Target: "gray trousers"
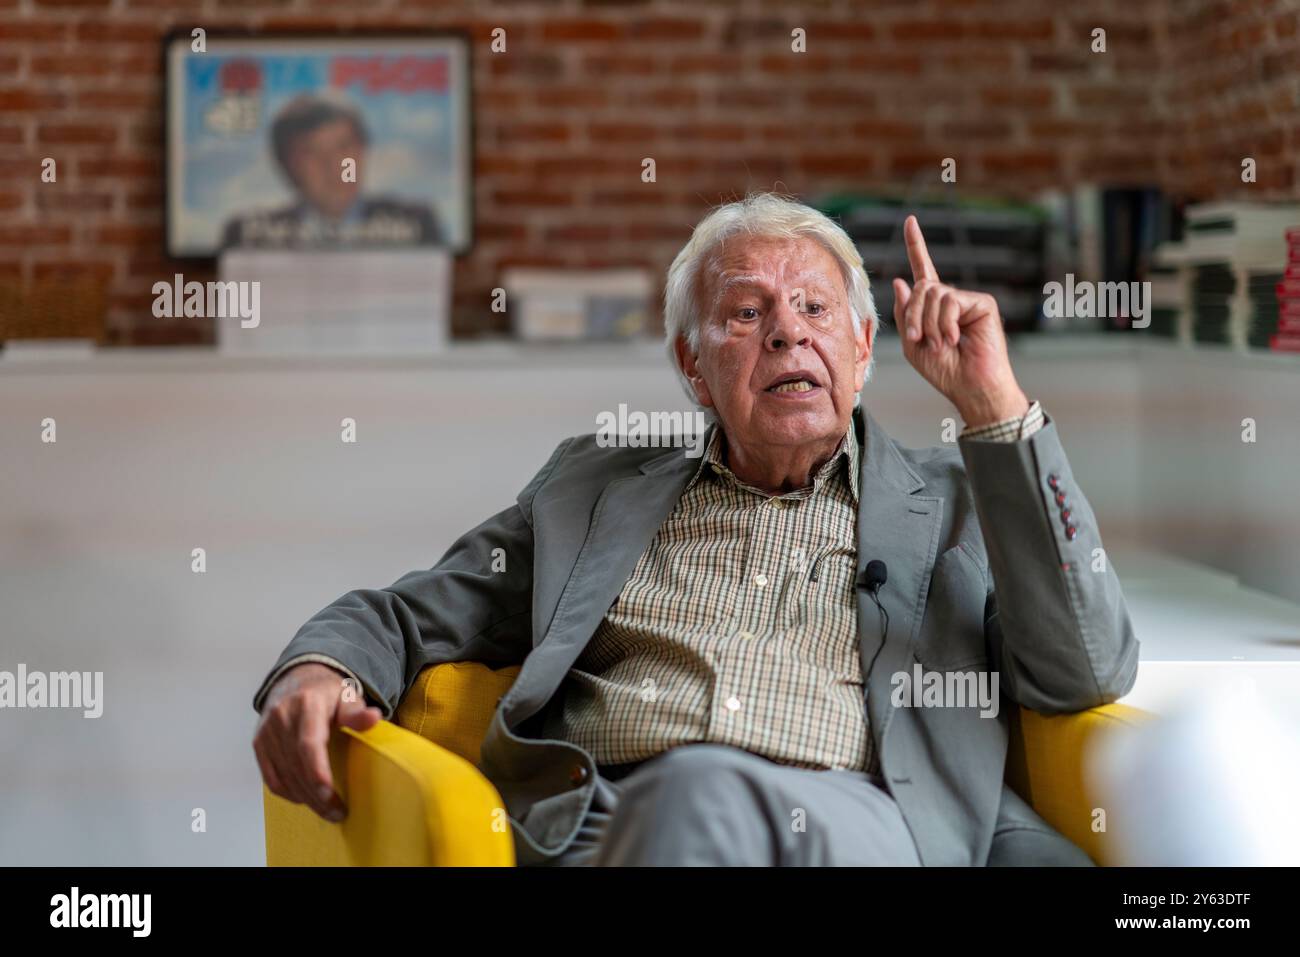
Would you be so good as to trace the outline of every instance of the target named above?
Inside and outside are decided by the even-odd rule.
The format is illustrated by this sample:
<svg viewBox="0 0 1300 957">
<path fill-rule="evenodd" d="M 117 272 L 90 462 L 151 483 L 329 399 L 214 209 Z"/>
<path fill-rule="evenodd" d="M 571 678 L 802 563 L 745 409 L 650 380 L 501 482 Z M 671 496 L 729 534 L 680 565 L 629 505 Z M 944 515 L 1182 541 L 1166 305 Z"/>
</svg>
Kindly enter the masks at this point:
<svg viewBox="0 0 1300 957">
<path fill-rule="evenodd" d="M 900 811 L 879 776 L 851 770 L 811 770 L 780 765 L 741 749 L 721 744 L 699 743 L 675 747 L 630 769 L 600 769 L 591 806 L 569 848 L 547 864 L 556 866 L 919 866 L 921 861 Z M 1010 789 L 1005 789 L 989 865 L 1092 865 L 1085 854 L 1049 826 Z"/>
<path fill-rule="evenodd" d="M 676 747 L 641 764 L 617 782 L 599 773 L 591 806 L 572 845 L 552 864 L 561 865 L 625 866 L 920 865 L 918 855 L 903 818 L 880 777 L 849 770 L 817 771 L 784 766 L 732 746 L 699 743 Z"/>
</svg>

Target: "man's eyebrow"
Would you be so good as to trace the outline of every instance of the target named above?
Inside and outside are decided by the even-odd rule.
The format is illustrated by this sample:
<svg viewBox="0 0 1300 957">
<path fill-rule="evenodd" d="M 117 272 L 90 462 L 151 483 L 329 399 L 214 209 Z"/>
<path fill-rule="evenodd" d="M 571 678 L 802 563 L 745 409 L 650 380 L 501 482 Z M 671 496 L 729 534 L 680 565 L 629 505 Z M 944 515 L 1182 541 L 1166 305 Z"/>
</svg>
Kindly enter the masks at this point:
<svg viewBox="0 0 1300 957">
<path fill-rule="evenodd" d="M 763 277 L 756 275 L 737 275 L 728 277 L 721 282 L 718 289 L 718 296 L 720 297 L 724 295 L 734 287 L 739 286 L 758 286 L 764 283 Z"/>
</svg>

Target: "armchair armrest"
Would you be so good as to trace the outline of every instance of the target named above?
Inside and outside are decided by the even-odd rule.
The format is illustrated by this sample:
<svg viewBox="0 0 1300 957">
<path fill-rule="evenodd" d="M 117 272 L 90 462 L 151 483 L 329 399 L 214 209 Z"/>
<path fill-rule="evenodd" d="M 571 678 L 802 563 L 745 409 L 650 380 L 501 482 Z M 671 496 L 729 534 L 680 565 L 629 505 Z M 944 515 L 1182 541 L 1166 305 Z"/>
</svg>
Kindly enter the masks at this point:
<svg viewBox="0 0 1300 957">
<path fill-rule="evenodd" d="M 1149 713 L 1123 704 L 1111 704 L 1072 714 L 1047 716 L 1022 707 L 1013 718 L 1005 780 L 1049 824 L 1085 851 L 1096 862 L 1103 865 L 1118 858 L 1108 831 L 1093 831 L 1094 809 L 1100 806 L 1096 782 L 1088 780 L 1088 757 L 1091 750 L 1110 735 L 1121 734 L 1154 717 Z"/>
<path fill-rule="evenodd" d="M 515 863 L 512 833 L 500 795 L 471 762 L 410 731 L 384 720 L 364 733 L 345 728 L 330 737 L 330 759 L 333 778 L 349 814 L 337 825 L 321 819 L 308 806 L 281 799 L 263 786 L 267 860 L 269 866 L 511 866 Z"/>
</svg>

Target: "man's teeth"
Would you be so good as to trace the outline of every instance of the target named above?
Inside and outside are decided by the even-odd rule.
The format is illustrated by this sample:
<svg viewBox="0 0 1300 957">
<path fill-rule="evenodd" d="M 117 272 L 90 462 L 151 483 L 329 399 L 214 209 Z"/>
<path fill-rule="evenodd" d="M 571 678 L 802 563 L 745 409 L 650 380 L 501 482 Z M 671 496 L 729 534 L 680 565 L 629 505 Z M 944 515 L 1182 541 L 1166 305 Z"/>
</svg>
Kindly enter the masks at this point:
<svg viewBox="0 0 1300 957">
<path fill-rule="evenodd" d="M 812 384 L 806 380 L 797 380 L 795 381 L 783 383 L 770 389 L 770 391 L 777 392 L 805 392 L 815 388 Z"/>
</svg>

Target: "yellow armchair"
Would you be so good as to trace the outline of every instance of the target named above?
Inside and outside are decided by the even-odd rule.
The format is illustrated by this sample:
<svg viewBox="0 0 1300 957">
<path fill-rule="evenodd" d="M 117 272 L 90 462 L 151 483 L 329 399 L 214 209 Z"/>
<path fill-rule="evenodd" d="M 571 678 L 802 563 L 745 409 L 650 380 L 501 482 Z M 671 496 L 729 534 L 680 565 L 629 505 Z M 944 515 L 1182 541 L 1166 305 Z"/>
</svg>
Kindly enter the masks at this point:
<svg viewBox="0 0 1300 957">
<path fill-rule="evenodd" d="M 512 833 L 498 792 L 478 770 L 479 748 L 497 704 L 519 673 L 517 665 L 495 671 L 477 663 L 459 662 L 424 668 L 396 711 L 396 723 L 383 721 L 364 733 L 345 729 L 331 738 L 330 755 L 334 780 L 350 813 L 339 825 L 326 822 L 305 806 L 278 798 L 263 786 L 267 863 L 272 866 L 512 866 L 515 862 Z M 1086 774 L 1085 753 L 1094 743 L 1151 717 L 1138 709 L 1114 704 L 1071 715 L 1045 716 L 1023 709 L 1013 717 L 1006 780 L 1045 820 L 1102 864 L 1116 860 L 1108 834 L 1092 831 L 1092 809 L 1099 804 Z"/>
</svg>

